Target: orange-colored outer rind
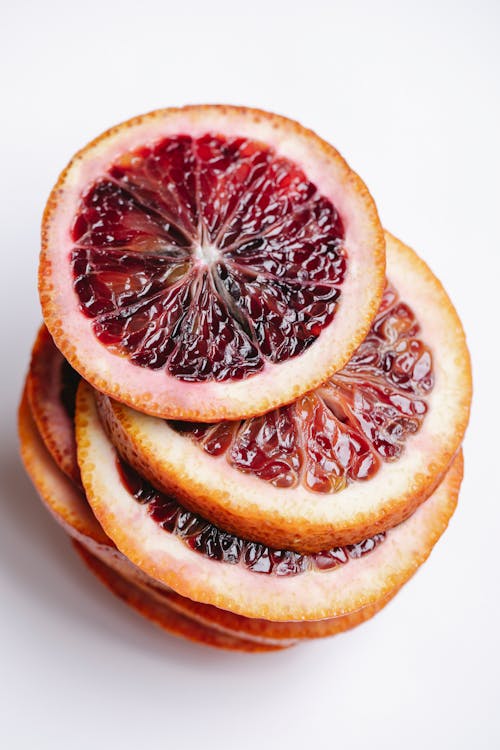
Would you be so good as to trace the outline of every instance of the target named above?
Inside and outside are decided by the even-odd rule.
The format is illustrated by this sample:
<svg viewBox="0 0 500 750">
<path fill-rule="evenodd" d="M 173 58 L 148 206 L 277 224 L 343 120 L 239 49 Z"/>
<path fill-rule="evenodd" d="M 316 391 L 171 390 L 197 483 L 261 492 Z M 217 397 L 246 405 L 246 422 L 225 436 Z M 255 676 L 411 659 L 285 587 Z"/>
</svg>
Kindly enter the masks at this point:
<svg viewBox="0 0 500 750">
<path fill-rule="evenodd" d="M 397 593 L 397 590 L 385 598 L 371 605 L 366 606 L 355 612 L 333 618 L 316 621 L 292 622 L 275 622 L 259 619 L 245 617 L 182 597 L 172 591 L 166 596 L 171 607 L 201 622 L 221 629 L 226 632 L 237 633 L 244 637 L 256 637 L 270 639 L 306 640 L 334 636 L 354 628 L 369 620 L 382 610 Z M 157 595 L 161 598 L 165 597 L 165 593 L 159 590 Z"/>
<path fill-rule="evenodd" d="M 114 591 L 139 611 L 169 631 L 203 643 L 233 650 L 254 651 L 272 650 L 293 645 L 295 638 L 267 637 L 257 628 L 250 629 L 247 637 L 240 643 L 239 635 L 226 628 L 228 638 L 220 634 L 224 631 L 221 627 L 210 628 L 210 615 L 202 622 L 189 623 L 189 614 L 169 605 L 168 597 L 172 592 L 155 587 L 155 593 L 148 591 L 148 585 L 154 583 L 122 556 L 113 543 L 104 533 L 94 516 L 80 488 L 69 481 L 56 464 L 43 442 L 31 414 L 27 394 L 25 389 L 19 409 L 19 433 L 22 457 L 27 471 L 43 503 L 55 520 L 69 535 L 96 575 L 100 570 L 102 580 L 107 582 Z M 155 596 L 161 600 L 156 604 L 149 601 Z M 131 591 L 132 585 L 139 590 L 135 592 Z"/>
</svg>

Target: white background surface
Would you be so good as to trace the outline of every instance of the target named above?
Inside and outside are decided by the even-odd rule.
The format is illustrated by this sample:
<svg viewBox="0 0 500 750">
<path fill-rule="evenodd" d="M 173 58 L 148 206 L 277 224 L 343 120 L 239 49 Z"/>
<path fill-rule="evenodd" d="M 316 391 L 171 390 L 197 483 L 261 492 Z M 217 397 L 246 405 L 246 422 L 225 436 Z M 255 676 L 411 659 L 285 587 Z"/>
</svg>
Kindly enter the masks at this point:
<svg viewBox="0 0 500 750">
<path fill-rule="evenodd" d="M 499 258 L 500 6 L 494 2 L 270 2 L 151 2 L 18 2 L 1 5 L 1 192 L 2 331 L 0 563 L 0 746 L 7 750 L 105 748 L 337 748 L 500 748 L 499 693 L 500 572 L 499 411 Z M 334 143 L 369 185 L 385 225 L 419 251 L 445 283 L 464 320 L 474 363 L 475 401 L 465 448 L 466 470 L 459 510 L 430 560 L 393 603 L 372 622 L 349 634 L 282 653 L 258 656 L 234 655 L 189 645 L 157 631 L 106 592 L 77 562 L 63 534 L 43 511 L 19 463 L 15 430 L 15 410 L 40 314 L 35 290 L 40 216 L 50 187 L 73 152 L 111 124 L 159 106 L 224 101 L 259 106 L 295 117 Z"/>
</svg>

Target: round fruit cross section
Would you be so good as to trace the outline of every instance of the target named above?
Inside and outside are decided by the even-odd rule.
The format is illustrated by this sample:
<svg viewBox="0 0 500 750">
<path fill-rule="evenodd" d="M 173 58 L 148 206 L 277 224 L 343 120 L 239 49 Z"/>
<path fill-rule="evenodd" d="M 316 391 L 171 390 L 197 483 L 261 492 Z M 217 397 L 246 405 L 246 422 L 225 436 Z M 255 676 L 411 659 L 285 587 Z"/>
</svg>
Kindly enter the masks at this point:
<svg viewBox="0 0 500 750">
<path fill-rule="evenodd" d="M 275 547 L 312 552 L 359 541 L 399 523 L 430 495 L 446 471 L 461 443 L 468 418 L 471 393 L 470 364 L 462 326 L 441 284 L 414 252 L 387 234 L 387 284 L 380 308 L 368 335 L 347 365 L 314 391 L 266 415 L 237 422 L 222 422 L 210 425 L 159 420 L 142 414 L 101 395 L 96 396 L 101 414 L 112 440 L 125 459 L 159 488 L 180 498 L 184 504 L 230 531 Z"/>
<path fill-rule="evenodd" d="M 446 527 L 455 507 L 462 474 L 462 459 L 457 458 L 438 489 L 407 521 L 386 533 L 383 539 L 368 541 L 368 549 L 328 551 L 325 566 L 320 556 L 284 552 L 279 560 L 271 550 L 262 551 L 260 545 L 239 539 L 183 510 L 177 502 L 156 492 L 137 475 L 125 476 L 117 452 L 107 437 L 98 415 L 94 392 L 88 384 L 81 382 L 77 393 L 76 434 L 82 480 L 88 501 L 103 529 L 127 558 L 144 572 L 186 597 L 242 615 L 279 621 L 294 620 L 315 620 L 347 614 L 386 597 L 403 584 L 426 558 Z M 271 558 L 272 568 L 258 569 L 267 557 Z M 347 551 L 347 559 L 335 560 L 335 552 L 341 556 Z"/>
<path fill-rule="evenodd" d="M 248 618 L 182 597 L 149 576 L 127 559 L 104 533 L 91 510 L 81 489 L 67 479 L 59 469 L 42 441 L 31 415 L 28 400 L 25 391 L 19 410 L 19 433 L 22 457 L 28 472 L 42 500 L 54 517 L 71 537 L 78 542 L 79 550 L 99 561 L 133 585 L 134 596 L 138 586 L 147 594 L 147 598 L 154 597 L 162 604 L 204 624 L 235 635 L 267 644 L 285 640 L 290 645 L 294 640 L 329 636 L 343 632 L 367 620 L 384 607 L 393 594 L 350 614 L 315 622 L 273 622 L 261 619 Z"/>
<path fill-rule="evenodd" d="M 372 199 L 363 184 L 333 148 L 294 121 L 264 112 L 231 107 L 203 106 L 154 112 L 111 129 L 76 155 L 50 195 L 44 217 L 39 287 L 44 319 L 56 343 L 72 366 L 98 389 L 148 414 L 201 421 L 252 416 L 294 400 L 344 365 L 368 331 L 382 296 L 385 258 L 383 234 Z"/>
</svg>

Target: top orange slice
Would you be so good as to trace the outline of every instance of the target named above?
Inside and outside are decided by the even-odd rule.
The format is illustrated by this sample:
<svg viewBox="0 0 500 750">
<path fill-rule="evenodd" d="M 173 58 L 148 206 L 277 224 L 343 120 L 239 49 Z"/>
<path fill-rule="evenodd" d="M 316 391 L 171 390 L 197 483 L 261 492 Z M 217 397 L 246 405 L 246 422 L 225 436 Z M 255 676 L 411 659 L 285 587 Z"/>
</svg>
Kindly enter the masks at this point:
<svg viewBox="0 0 500 750">
<path fill-rule="evenodd" d="M 226 106 L 196 106 L 156 111 L 114 127 L 79 152 L 62 173 L 50 197 L 44 214 L 39 279 L 39 290 L 45 322 L 55 342 L 70 364 L 97 389 L 143 412 L 156 416 L 205 422 L 254 416 L 294 400 L 343 367 L 367 334 L 382 299 L 385 267 L 384 237 L 374 203 L 366 187 L 333 147 L 295 122 L 262 111 Z"/>
</svg>

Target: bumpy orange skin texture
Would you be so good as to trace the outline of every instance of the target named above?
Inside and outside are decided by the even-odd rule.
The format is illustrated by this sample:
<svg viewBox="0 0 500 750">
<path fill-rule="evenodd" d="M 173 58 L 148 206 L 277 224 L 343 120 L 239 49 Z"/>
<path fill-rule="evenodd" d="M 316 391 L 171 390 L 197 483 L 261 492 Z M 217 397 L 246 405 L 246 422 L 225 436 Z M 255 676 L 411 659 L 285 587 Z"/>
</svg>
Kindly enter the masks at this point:
<svg viewBox="0 0 500 750">
<path fill-rule="evenodd" d="M 170 634 L 180 636 L 193 642 L 226 650 L 253 653 L 273 651 L 279 651 L 290 646 L 271 645 L 237 637 L 200 623 L 191 618 L 185 616 L 132 584 L 92 555 L 80 544 L 73 542 L 74 549 L 93 574 L 115 595 L 140 614 Z"/>
<path fill-rule="evenodd" d="M 404 490 L 395 496 L 387 496 L 383 502 L 366 511 L 359 510 L 353 497 L 351 518 L 335 524 L 328 518 L 315 518 L 301 506 L 299 497 L 294 508 L 286 490 L 279 490 L 280 500 L 264 506 L 242 495 L 240 500 L 219 483 L 208 490 L 203 478 L 190 470 L 189 460 L 169 462 L 167 457 L 158 455 L 155 447 L 138 428 L 131 413 L 120 404 L 104 397 L 97 396 L 101 417 L 111 440 L 127 461 L 142 475 L 158 488 L 179 498 L 186 507 L 225 529 L 245 538 L 254 539 L 277 549 L 292 549 L 301 552 L 313 552 L 354 543 L 396 526 L 411 516 L 418 506 L 428 498 L 439 484 L 460 447 L 469 419 L 472 385 L 470 358 L 460 320 L 442 284 L 415 252 L 387 232 L 387 241 L 405 261 L 418 279 L 428 287 L 440 311 L 441 323 L 449 331 L 459 369 L 459 381 L 453 405 L 453 435 L 439 446 L 439 450 L 430 449 L 426 470 L 409 477 Z M 319 497 L 319 506 L 324 508 L 327 503 L 335 504 L 343 491 L 337 494 Z M 260 479 L 261 492 L 265 498 L 269 498 L 269 485 Z M 213 471 L 217 471 L 217 464 L 213 461 Z M 202 450 L 197 446 L 191 450 Z M 238 490 L 237 482 L 233 489 Z"/>
<path fill-rule="evenodd" d="M 270 622 L 263 620 L 247 618 L 184 598 L 172 592 L 166 593 L 156 589 L 156 598 L 143 594 L 138 587 L 126 582 L 123 577 L 112 571 L 87 550 L 78 545 L 78 551 L 86 560 L 91 569 L 113 592 L 146 617 L 170 632 L 204 644 L 226 649 L 252 652 L 276 650 L 279 646 L 249 641 L 245 641 L 245 637 L 261 639 L 304 639 L 328 636 L 343 632 L 366 621 L 383 608 L 394 594 L 379 602 L 346 616 L 317 622 L 291 623 Z M 44 492 L 43 479 L 30 457 L 30 445 L 33 434 L 28 427 L 29 406 L 25 395 L 20 408 L 20 435 L 23 451 L 23 457 L 27 462 L 27 468 L 34 478 L 39 491 Z M 64 517 L 63 526 L 84 543 L 87 530 L 83 524 L 84 536 L 74 518 Z M 43 498 L 57 520 L 59 512 L 64 512 L 64 501 L 58 505 L 56 498 Z M 175 610 L 188 617 L 175 615 Z M 162 598 L 166 598 L 168 605 L 162 604 Z M 234 637 L 238 634 L 244 638 Z"/>
<path fill-rule="evenodd" d="M 333 147 L 296 122 L 256 109 L 218 105 L 208 105 L 158 110 L 130 120 L 110 129 L 79 151 L 61 174 L 47 202 L 42 223 L 42 246 L 39 269 L 39 291 L 44 320 L 56 344 L 73 367 L 98 390 L 145 413 L 164 417 L 208 422 L 262 414 L 278 406 L 289 403 L 304 393 L 318 386 L 330 375 L 344 366 L 366 335 L 378 308 L 383 291 L 385 268 L 385 249 L 383 232 L 373 199 L 364 184 Z M 287 139 L 300 139 L 312 143 L 322 165 L 327 169 L 329 164 L 334 164 L 342 182 L 357 201 L 358 209 L 362 214 L 363 231 L 370 235 L 370 249 L 372 265 L 370 283 L 364 290 L 365 299 L 360 300 L 356 314 L 359 319 L 352 333 L 339 347 L 329 346 L 327 359 L 321 344 L 323 333 L 309 351 L 294 359 L 294 378 L 289 370 L 277 389 L 274 383 L 284 365 L 273 365 L 273 376 L 265 387 L 259 387 L 260 375 L 255 375 L 245 381 L 248 386 L 244 399 L 240 389 L 238 399 L 232 399 L 232 383 L 223 384 L 218 393 L 216 401 L 204 395 L 187 407 L 166 400 L 159 391 L 141 389 L 141 368 L 136 368 L 134 388 L 129 387 L 108 373 L 104 377 L 86 357 L 82 357 L 78 341 L 68 334 L 65 319 L 61 314 L 54 282 L 58 269 L 53 265 L 51 233 L 72 179 L 80 166 L 100 153 L 110 141 L 157 120 L 166 120 L 181 113 L 195 123 L 201 118 L 218 117 L 243 119 L 255 123 L 265 123 L 274 131 L 283 131 Z M 342 314 L 345 306 L 341 300 L 337 315 Z M 307 373 L 301 363 L 308 357 Z M 318 354 L 322 361 L 322 367 L 317 367 Z"/>
</svg>

